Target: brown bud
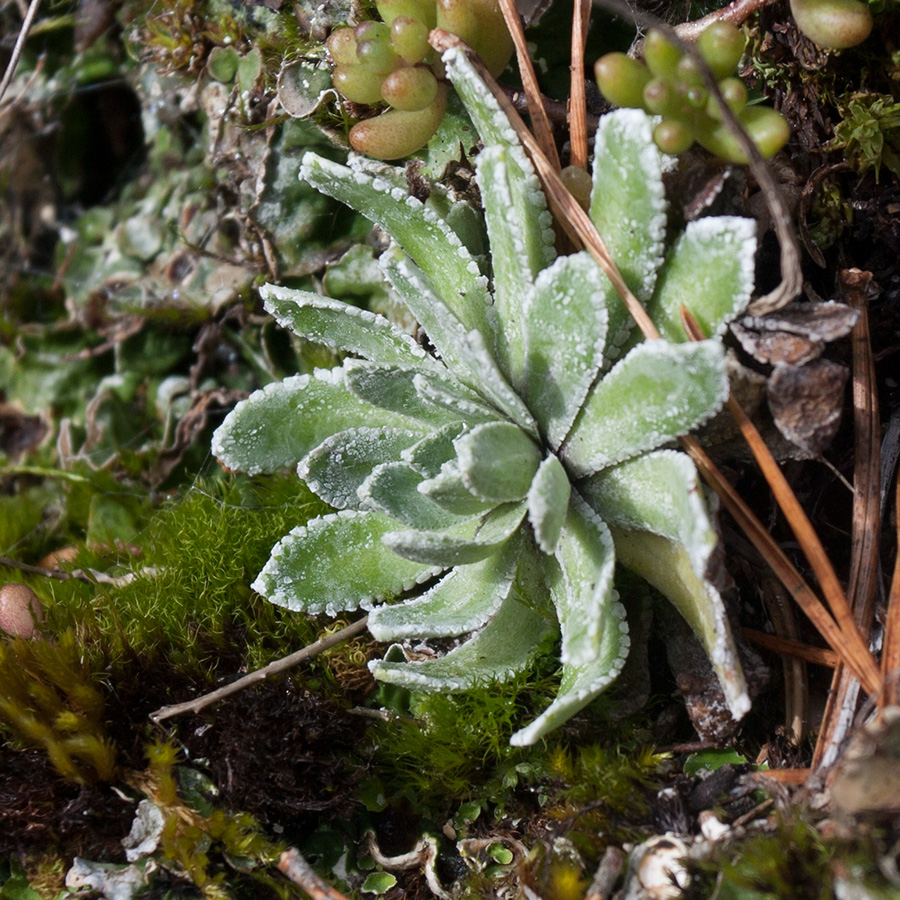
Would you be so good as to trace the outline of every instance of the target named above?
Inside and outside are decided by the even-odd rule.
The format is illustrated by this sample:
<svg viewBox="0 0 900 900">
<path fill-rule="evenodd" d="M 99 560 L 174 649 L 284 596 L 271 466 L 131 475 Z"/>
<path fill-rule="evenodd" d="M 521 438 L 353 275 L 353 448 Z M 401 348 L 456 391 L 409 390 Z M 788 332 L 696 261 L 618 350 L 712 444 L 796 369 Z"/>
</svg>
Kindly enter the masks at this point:
<svg viewBox="0 0 900 900">
<path fill-rule="evenodd" d="M 0 629 L 9 636 L 29 639 L 35 636 L 38 624 L 42 621 L 42 610 L 39 598 L 32 589 L 25 585 L 17 583 L 8 583 L 0 589 Z"/>
</svg>

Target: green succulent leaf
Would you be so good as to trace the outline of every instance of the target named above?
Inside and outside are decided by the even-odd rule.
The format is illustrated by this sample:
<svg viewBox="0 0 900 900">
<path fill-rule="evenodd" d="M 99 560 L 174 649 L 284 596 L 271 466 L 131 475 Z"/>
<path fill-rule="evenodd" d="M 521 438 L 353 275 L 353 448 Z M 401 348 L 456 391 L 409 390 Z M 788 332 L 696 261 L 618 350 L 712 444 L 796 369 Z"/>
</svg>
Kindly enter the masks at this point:
<svg viewBox="0 0 900 900">
<path fill-rule="evenodd" d="M 383 317 L 343 302 L 309 292 L 271 285 L 264 285 L 259 289 L 266 309 L 282 326 L 307 339 L 378 362 L 405 364 L 430 364 L 434 362 L 414 340 Z"/>
<path fill-rule="evenodd" d="M 588 663 L 579 666 L 563 664 L 562 677 L 558 693 L 552 704 L 537 718 L 524 728 L 513 734 L 510 741 L 513 746 L 530 746 L 557 728 L 590 703 L 618 677 L 624 665 L 630 645 L 624 607 L 613 597 L 600 613 L 602 619 L 601 644 L 595 659 Z"/>
<path fill-rule="evenodd" d="M 595 138 L 593 176 L 590 215 L 627 285 L 642 302 L 647 302 L 653 291 L 658 270 L 664 258 L 667 215 L 663 176 L 669 163 L 653 142 L 652 135 L 654 120 L 641 110 L 629 109 L 601 117 Z M 610 294 L 608 300 L 609 316 L 608 359 L 616 358 L 616 348 L 622 347 L 634 324 L 620 299 Z"/>
<path fill-rule="evenodd" d="M 568 513 L 571 488 L 567 473 L 557 457 L 551 454 L 542 461 L 529 487 L 527 498 L 528 518 L 532 528 L 537 545 L 542 552 L 552 554 L 556 549 Z"/>
<path fill-rule="evenodd" d="M 426 479 L 433 478 L 439 474 L 444 464 L 455 459 L 456 451 L 453 441 L 466 429 L 462 422 L 449 424 L 421 439 L 400 454 L 400 459 L 413 467 Z"/>
<path fill-rule="evenodd" d="M 459 468 L 458 462 L 455 457 L 444 464 L 436 475 L 425 480 L 421 483 L 419 490 L 448 511 L 461 515 L 475 514 L 486 511 L 496 505 L 491 501 L 487 501 L 475 496 L 465 483 Z"/>
<path fill-rule="evenodd" d="M 456 439 L 455 444 L 460 473 L 464 483 L 471 493 L 480 499 L 493 502 L 519 501 L 525 497 L 540 463 L 540 451 L 537 445 L 512 423 L 504 422 L 494 422 L 476 426 Z"/>
<path fill-rule="evenodd" d="M 555 449 L 562 443 L 603 363 L 608 318 L 607 301 L 612 289 L 609 281 L 592 258 L 583 252 L 567 257 L 562 257 L 538 276 L 532 289 L 525 294 L 523 309 L 525 353 L 524 369 L 521 375 L 522 395 L 551 447 Z"/>
<path fill-rule="evenodd" d="M 422 531 L 440 531 L 458 525 L 463 517 L 451 513 L 437 504 L 417 488 L 424 478 L 416 469 L 404 462 L 387 462 L 375 468 L 359 489 L 359 498 L 364 506 L 381 512 L 412 528 Z"/>
<path fill-rule="evenodd" d="M 309 452 L 333 434 L 354 427 L 415 429 L 417 422 L 402 413 L 376 408 L 348 391 L 345 382 L 345 368 L 328 370 L 316 370 L 310 375 L 292 376 L 281 382 L 268 385 L 237 405 L 213 436 L 212 451 L 227 468 L 255 474 L 296 466 Z"/>
<path fill-rule="evenodd" d="M 479 404 L 477 396 L 450 376 L 447 371 L 438 369 L 425 374 L 416 367 L 374 363 L 350 358 L 344 365 L 346 386 L 349 392 L 359 400 L 390 413 L 401 414 L 409 417 L 408 421 L 416 421 L 431 428 L 438 428 L 459 421 L 459 412 L 448 407 L 447 403 L 437 403 L 427 398 L 419 388 L 430 383 L 435 384 L 435 390 L 443 391 L 442 397 L 457 396 L 481 409 L 482 418 L 489 419 L 490 411 Z"/>
<path fill-rule="evenodd" d="M 486 329 L 487 283 L 476 262 L 457 235 L 442 217 L 398 186 L 381 177 L 371 177 L 307 152 L 302 161 L 300 174 L 302 179 L 324 193 L 355 209 L 385 229 L 420 267 L 466 329 Z"/>
<path fill-rule="evenodd" d="M 370 612 L 368 627 L 375 640 L 384 641 L 435 636 L 455 636 L 479 629 L 496 613 L 512 586 L 521 545 L 521 541 L 509 540 L 499 551 L 482 561 L 468 565 L 457 566 L 422 596 L 398 604 L 380 607 Z"/>
<path fill-rule="evenodd" d="M 334 616 L 340 611 L 371 607 L 376 602 L 411 589 L 439 572 L 443 567 L 400 559 L 384 545 L 383 539 L 397 524 L 393 519 L 375 512 L 346 510 L 311 520 L 305 525 L 294 529 L 274 547 L 271 557 L 253 584 L 253 589 L 276 605 L 310 614 L 325 613 Z"/>
<path fill-rule="evenodd" d="M 555 551 L 555 560 L 561 571 L 561 578 L 550 577 L 551 594 L 560 624 L 562 639 L 561 659 L 563 663 L 578 667 L 592 662 L 600 652 L 606 611 L 614 599 L 613 582 L 615 551 L 609 530 L 597 513 L 590 509 L 577 493 L 573 493 L 570 499 L 568 514 Z"/>
<path fill-rule="evenodd" d="M 675 451 L 659 451 L 627 461 L 598 473 L 581 485 L 590 503 L 611 526 L 618 560 L 643 577 L 669 599 L 689 623 L 709 656 L 723 689 L 733 715 L 740 718 L 749 708 L 750 703 L 734 642 L 721 598 L 706 576 L 717 540 L 695 467 L 687 456 Z"/>
<path fill-rule="evenodd" d="M 300 461 L 298 473 L 317 496 L 336 509 L 359 509 L 360 503 L 357 491 L 376 466 L 396 459 L 402 452 L 422 439 L 422 432 L 390 428 L 354 428 L 332 435 Z"/>
<path fill-rule="evenodd" d="M 508 503 L 488 512 L 481 521 L 468 522 L 447 532 L 395 531 L 386 534 L 383 539 L 386 546 L 405 559 L 441 567 L 448 567 L 478 562 L 496 552 L 517 530 L 525 514 L 525 503 Z"/>
<path fill-rule="evenodd" d="M 424 327 L 430 339 L 446 364 L 459 379 L 478 391 L 485 400 L 533 435 L 537 437 L 537 427 L 529 410 L 509 384 L 501 370 L 484 335 L 489 334 L 493 343 L 493 333 L 489 331 L 466 330 L 462 323 L 444 303 L 436 297 L 423 272 L 397 248 L 392 248 L 381 257 L 385 272 L 394 288 Z"/>
<path fill-rule="evenodd" d="M 526 668 L 543 649 L 555 633 L 552 616 L 546 606 L 546 592 L 526 550 L 522 555 L 515 585 L 503 599 L 495 615 L 474 637 L 443 657 L 433 660 L 398 663 L 377 660 L 369 663 L 369 668 L 377 679 L 416 690 L 459 691 L 507 679 Z"/>
<path fill-rule="evenodd" d="M 706 421 L 719 409 L 727 397 L 729 388 L 724 364 L 724 351 L 720 342 L 710 341 L 674 345 L 658 340 L 638 345 L 597 384 L 587 399 L 561 452 L 563 461 L 576 476 L 590 475 L 602 468 L 651 450 Z"/>
<path fill-rule="evenodd" d="M 659 275 L 654 293 L 647 305 L 648 312 L 664 338 L 676 342 L 686 341 L 680 310 L 683 305 L 695 317 L 708 337 L 722 335 L 728 322 L 743 311 L 748 303 L 753 289 L 756 245 L 755 222 L 751 219 L 735 217 L 707 217 L 689 223 L 668 254 Z"/>
</svg>

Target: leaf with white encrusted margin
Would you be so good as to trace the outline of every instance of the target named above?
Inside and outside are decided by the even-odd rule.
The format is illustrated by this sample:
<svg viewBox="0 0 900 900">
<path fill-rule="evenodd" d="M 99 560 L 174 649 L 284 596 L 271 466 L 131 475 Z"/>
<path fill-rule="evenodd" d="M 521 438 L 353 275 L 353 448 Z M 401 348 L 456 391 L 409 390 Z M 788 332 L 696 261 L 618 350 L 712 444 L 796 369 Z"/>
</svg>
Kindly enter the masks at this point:
<svg viewBox="0 0 900 900">
<path fill-rule="evenodd" d="M 406 449 L 422 440 L 422 431 L 388 428 L 351 428 L 329 437 L 307 455 L 298 466 L 298 474 L 318 497 L 333 507 L 355 509 L 360 507 L 357 490 L 377 465 L 394 460 Z"/>
<path fill-rule="evenodd" d="M 675 345 L 658 339 L 637 346 L 607 374 L 592 390 L 560 452 L 561 459 L 575 477 L 590 475 L 604 467 L 654 449 L 703 423 L 717 411 L 727 398 L 729 388 L 721 343 L 713 340 Z"/>
<path fill-rule="evenodd" d="M 486 511 L 495 505 L 490 501 L 486 501 L 474 496 L 465 484 L 455 456 L 442 465 L 439 472 L 420 483 L 419 490 L 443 508 L 460 515 L 475 514 Z"/>
<path fill-rule="evenodd" d="M 555 449 L 562 443 L 603 364 L 607 325 L 606 296 L 612 289 L 610 282 L 589 254 L 582 253 L 560 258 L 539 274 L 532 288 L 525 293 L 523 305 L 525 360 L 520 384 L 522 396 L 534 414 L 549 445 Z"/>
<path fill-rule="evenodd" d="M 524 670 L 545 647 L 555 633 L 553 618 L 546 605 L 546 590 L 533 566 L 533 555 L 526 550 L 519 556 L 519 568 L 513 588 L 507 593 L 494 617 L 468 641 L 442 657 L 432 660 L 398 663 L 376 660 L 369 663 L 369 667 L 376 679 L 415 690 L 442 691 L 459 691 L 507 679 Z"/>
<path fill-rule="evenodd" d="M 311 375 L 292 376 L 281 382 L 267 385 L 236 405 L 213 435 L 212 452 L 227 468 L 242 471 L 252 475 L 295 466 L 313 449 L 333 434 L 354 427 L 417 429 L 422 427 L 416 421 L 401 413 L 378 408 L 359 399 L 347 390 L 344 379 L 345 369 L 340 367 L 329 370 L 316 369 Z"/>
<path fill-rule="evenodd" d="M 315 614 L 324 612 L 334 617 L 339 611 L 370 607 L 376 602 L 402 593 L 438 573 L 444 567 L 412 562 L 399 558 L 383 544 L 383 537 L 398 525 L 394 520 L 375 512 L 346 510 L 314 519 L 294 529 L 274 547 L 269 560 L 251 587 L 272 603 L 289 609 Z"/>
<path fill-rule="evenodd" d="M 459 420 L 459 413 L 444 404 L 435 403 L 425 398 L 416 386 L 416 380 L 434 381 L 450 392 L 459 394 L 462 398 L 477 401 L 477 397 L 469 389 L 455 381 L 448 371 L 441 367 L 425 373 L 413 366 L 405 366 L 389 363 L 377 363 L 356 359 L 349 359 L 344 362 L 345 380 L 348 391 L 356 398 L 379 409 L 408 416 L 410 421 L 417 421 L 431 428 L 438 428 Z M 486 407 L 484 418 L 491 414 Z M 495 412 L 493 418 L 499 418 Z"/>
<path fill-rule="evenodd" d="M 400 603 L 376 608 L 369 615 L 368 628 L 377 641 L 460 635 L 480 628 L 495 614 L 511 588 L 521 547 L 521 541 L 510 540 L 496 553 L 477 563 L 455 567 L 423 595 Z"/>
<path fill-rule="evenodd" d="M 662 175 L 669 165 L 652 139 L 653 119 L 641 110 L 621 108 L 601 117 L 595 138 L 590 216 L 628 286 L 640 301 L 646 302 L 652 294 L 659 268 L 663 260 L 667 221 L 667 206 Z M 633 321 L 618 296 L 611 296 L 608 301 L 609 314 L 608 361 L 617 358 L 616 349 L 624 344 L 633 327 Z"/>
<path fill-rule="evenodd" d="M 433 361 L 412 337 L 403 332 L 384 317 L 340 301 L 309 292 L 266 284 L 258 290 L 267 310 L 282 326 L 307 339 L 342 351 L 355 353 L 367 359 L 379 362 L 430 365 Z"/>
<path fill-rule="evenodd" d="M 521 500 L 526 496 L 541 459 L 540 449 L 521 429 L 509 422 L 493 422 L 473 427 L 454 441 L 461 476 L 467 488 L 477 497 L 486 501 L 501 502 Z"/>
<path fill-rule="evenodd" d="M 567 517 L 571 492 L 571 486 L 564 468 L 556 457 L 550 453 L 541 463 L 532 481 L 526 498 L 528 517 L 536 542 L 542 552 L 552 554 L 556 548 Z"/>
<path fill-rule="evenodd" d="M 359 488 L 359 498 L 364 507 L 376 510 L 392 517 L 399 523 L 418 530 L 441 531 L 458 524 L 467 517 L 458 516 L 441 507 L 417 489 L 424 476 L 407 463 L 392 460 L 376 467 Z"/>
<path fill-rule="evenodd" d="M 419 397 L 428 403 L 450 410 L 460 421 L 470 425 L 497 420 L 498 412 L 470 390 L 460 390 L 461 385 L 455 381 L 449 384 L 444 383 L 439 379 L 423 374 L 413 376 L 413 385 Z"/>
<path fill-rule="evenodd" d="M 556 258 L 555 239 L 552 221 L 544 194 L 534 168 L 507 117 L 492 94 L 487 89 L 465 52 L 458 48 L 452 48 L 443 55 L 447 73 L 462 100 L 486 148 L 502 147 L 505 152 L 512 206 L 505 210 L 495 210 L 499 214 L 506 214 L 506 224 L 499 226 L 515 230 L 521 237 L 525 266 L 520 275 L 520 280 L 529 281 Z M 492 245 L 494 237 L 488 217 L 489 233 Z M 516 302 L 514 293 L 507 302 Z"/>
<path fill-rule="evenodd" d="M 658 278 L 653 296 L 647 304 L 648 313 L 664 337 L 677 343 L 687 339 L 681 320 L 680 309 L 683 304 L 699 323 L 706 337 L 722 336 L 728 322 L 743 311 L 749 302 L 754 285 L 756 241 L 754 220 L 740 217 L 707 217 L 689 223 L 668 253 Z"/>
<path fill-rule="evenodd" d="M 513 735 L 509 743 L 514 746 L 530 746 L 557 728 L 591 702 L 617 678 L 624 665 L 630 645 L 624 609 L 613 590 L 606 604 L 598 613 L 602 625 L 600 629 L 600 646 L 595 659 L 581 666 L 563 665 L 561 684 L 554 702 L 536 719 Z M 551 579 L 551 593 L 558 589 L 563 577 L 556 565 L 558 575 Z M 551 568 L 555 561 L 548 557 L 546 568 Z"/>
<path fill-rule="evenodd" d="M 466 328 L 486 329 L 486 316 L 489 303 L 487 283 L 476 262 L 445 220 L 401 188 L 389 184 L 386 180 L 360 173 L 308 152 L 301 162 L 300 177 L 318 190 L 351 207 L 385 229 L 405 250 L 426 274 L 440 296 Z"/>
<path fill-rule="evenodd" d="M 469 522 L 445 532 L 395 531 L 385 534 L 383 540 L 385 545 L 404 559 L 444 567 L 469 564 L 479 561 L 498 551 L 501 546 L 518 528 L 526 512 L 525 503 L 508 503 L 499 506 L 487 513 L 480 522 Z"/>
<path fill-rule="evenodd" d="M 601 471 L 580 485 L 590 505 L 607 521 L 613 534 L 618 561 L 642 576 L 668 598 L 690 624 L 711 660 L 733 715 L 738 719 L 751 707 L 744 678 L 721 598 L 705 576 L 717 538 L 709 518 L 702 488 L 694 465 L 684 453 L 663 450 L 641 456 Z"/>
<path fill-rule="evenodd" d="M 455 458 L 455 448 L 452 441 L 465 430 L 465 425 L 461 422 L 449 424 L 427 436 L 400 453 L 400 459 L 409 464 L 422 474 L 423 478 L 432 478 L 439 474 L 443 465 Z"/>
<path fill-rule="evenodd" d="M 551 578 L 551 596 L 556 608 L 562 636 L 561 657 L 562 663 L 577 666 L 587 665 L 596 658 L 601 649 L 602 629 L 606 626 L 605 611 L 612 601 L 615 560 L 615 550 L 609 530 L 597 513 L 588 506 L 577 492 L 573 491 L 570 498 L 568 514 L 555 551 L 555 559 L 561 570 L 562 579 Z"/>
<path fill-rule="evenodd" d="M 424 272 L 397 247 L 391 247 L 379 260 L 390 283 L 422 325 L 444 362 L 457 378 L 476 390 L 482 397 L 532 435 L 537 437 L 537 426 L 529 410 L 511 387 L 498 366 L 484 333 L 476 330 L 467 330 L 433 290 Z"/>
</svg>

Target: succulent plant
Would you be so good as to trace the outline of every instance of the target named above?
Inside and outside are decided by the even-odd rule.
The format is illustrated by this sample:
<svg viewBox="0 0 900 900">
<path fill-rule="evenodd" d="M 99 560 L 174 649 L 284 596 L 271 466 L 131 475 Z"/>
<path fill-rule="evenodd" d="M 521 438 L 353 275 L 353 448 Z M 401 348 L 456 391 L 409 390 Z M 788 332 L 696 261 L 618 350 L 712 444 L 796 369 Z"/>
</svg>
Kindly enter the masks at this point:
<svg viewBox="0 0 900 900">
<path fill-rule="evenodd" d="M 821 47 L 828 49 L 845 49 L 859 44 L 867 39 L 873 28 L 873 17 L 869 5 L 859 0 L 790 0 L 791 12 L 797 25 L 801 32 Z"/>
<path fill-rule="evenodd" d="M 492 74 L 497 75 L 506 67 L 513 53 L 513 44 L 497 0 L 376 0 L 376 8 L 384 21 L 364 21 L 353 27 L 338 28 L 328 37 L 327 46 L 334 65 L 333 82 L 338 91 L 349 101 L 369 105 L 386 102 L 390 108 L 379 115 L 359 121 L 350 129 L 349 138 L 354 150 L 378 159 L 397 159 L 416 152 L 434 135 L 444 116 L 447 102 L 447 85 L 441 81 L 443 69 L 428 42 L 428 32 L 436 26 L 463 39 L 478 52 Z"/>
<path fill-rule="evenodd" d="M 663 117 L 654 128 L 654 140 L 664 152 L 675 155 L 685 151 L 696 141 L 711 152 L 730 162 L 747 163 L 746 156 L 723 122 L 719 102 L 705 87 L 694 59 L 670 42 L 659 29 L 650 29 L 644 43 L 645 64 L 622 53 L 608 53 L 595 63 L 595 74 L 599 89 L 610 102 L 620 107 L 639 108 Z M 786 120 L 771 107 L 747 105 L 748 91 L 735 74 L 744 49 L 745 36 L 733 25 L 723 20 L 711 24 L 699 35 L 698 50 L 718 82 L 719 89 L 726 104 L 738 118 L 763 156 L 770 157 L 783 147 L 791 134 Z"/>
<path fill-rule="evenodd" d="M 384 274 L 428 335 L 423 347 L 383 317 L 317 294 L 269 285 L 261 289 L 268 311 L 293 332 L 351 354 L 338 366 L 269 385 L 238 405 L 214 435 L 213 451 L 227 467 L 256 473 L 295 465 L 309 487 L 336 510 L 296 528 L 277 544 L 253 587 L 275 604 L 312 614 L 368 609 L 368 629 L 381 642 L 469 636 L 435 659 L 407 659 L 395 648 L 369 666 L 378 679 L 423 691 L 458 691 L 519 673 L 558 639 L 563 678 L 553 704 L 513 736 L 513 744 L 531 744 L 576 713 L 616 678 L 630 649 L 625 610 L 612 584 L 616 560 L 645 576 L 683 613 L 708 653 L 734 716 L 745 714 L 750 703 L 721 600 L 705 573 L 716 539 L 703 489 L 688 456 L 662 446 L 713 416 L 728 395 L 724 350 L 716 337 L 748 301 L 753 285 L 754 225 L 734 216 L 698 220 L 668 242 L 663 157 L 652 141 L 653 120 L 642 111 L 624 110 L 604 116 L 597 131 L 590 212 L 622 272 L 667 340 L 637 341 L 624 306 L 597 265 L 585 252 L 556 257 L 552 224 L 542 189 L 515 133 L 463 52 L 451 49 L 442 59 L 485 144 L 476 161 L 491 255 L 479 256 L 482 236 L 470 210 L 436 190 L 425 204 L 408 195 L 402 171 L 355 158 L 349 168 L 307 153 L 300 177 L 377 222 L 395 241 L 379 260 Z M 713 338 L 687 343 L 678 317 L 684 303 Z"/>
</svg>

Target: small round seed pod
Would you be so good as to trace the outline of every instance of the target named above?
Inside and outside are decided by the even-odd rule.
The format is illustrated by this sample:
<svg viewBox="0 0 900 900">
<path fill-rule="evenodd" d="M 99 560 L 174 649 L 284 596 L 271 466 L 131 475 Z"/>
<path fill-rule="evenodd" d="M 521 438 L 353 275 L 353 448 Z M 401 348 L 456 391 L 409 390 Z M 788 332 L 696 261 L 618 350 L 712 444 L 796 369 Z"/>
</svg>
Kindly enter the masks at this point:
<svg viewBox="0 0 900 900">
<path fill-rule="evenodd" d="M 39 599 L 33 590 L 27 586 L 19 583 L 8 583 L 0 589 L 0 629 L 9 636 L 30 639 L 34 637 L 37 630 L 37 626 L 42 620 L 42 609 Z"/>
</svg>

